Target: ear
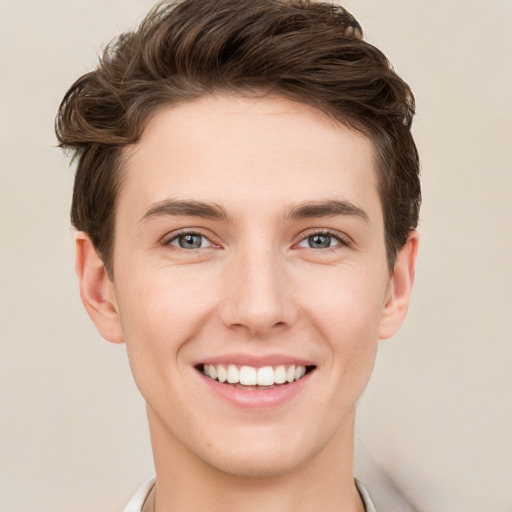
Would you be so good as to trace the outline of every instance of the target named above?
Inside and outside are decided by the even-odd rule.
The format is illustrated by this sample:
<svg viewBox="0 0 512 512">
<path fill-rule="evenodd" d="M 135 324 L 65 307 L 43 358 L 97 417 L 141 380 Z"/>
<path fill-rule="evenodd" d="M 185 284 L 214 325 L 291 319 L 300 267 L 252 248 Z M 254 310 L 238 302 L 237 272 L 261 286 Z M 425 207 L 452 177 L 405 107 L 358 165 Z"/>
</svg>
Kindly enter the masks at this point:
<svg viewBox="0 0 512 512">
<path fill-rule="evenodd" d="M 379 339 L 386 339 L 392 337 L 399 329 L 405 319 L 409 305 L 412 288 L 414 280 L 415 266 L 419 242 L 419 236 L 416 231 L 412 231 L 409 235 L 407 241 L 397 254 L 396 262 L 390 280 L 388 293 L 381 320 L 379 335 Z"/>
<path fill-rule="evenodd" d="M 102 337 L 113 343 L 120 343 L 124 341 L 119 317 L 114 284 L 109 277 L 104 265 L 88 235 L 83 232 L 77 232 L 75 242 L 76 255 L 75 260 L 75 267 L 79 283 L 81 299 L 88 313 Z"/>
</svg>

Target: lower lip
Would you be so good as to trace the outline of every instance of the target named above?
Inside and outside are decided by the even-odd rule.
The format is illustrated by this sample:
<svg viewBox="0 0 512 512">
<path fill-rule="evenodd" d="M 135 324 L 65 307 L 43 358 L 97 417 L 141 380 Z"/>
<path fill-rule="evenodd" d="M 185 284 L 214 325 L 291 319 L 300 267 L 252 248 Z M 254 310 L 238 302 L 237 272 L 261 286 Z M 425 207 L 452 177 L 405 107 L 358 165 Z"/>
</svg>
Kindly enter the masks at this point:
<svg viewBox="0 0 512 512">
<path fill-rule="evenodd" d="M 208 387 L 211 391 L 222 399 L 240 408 L 251 409 L 266 409 L 278 407 L 295 397 L 305 386 L 314 372 L 310 372 L 300 379 L 291 383 L 280 385 L 270 389 L 261 388 L 255 389 L 242 389 L 229 384 L 221 383 L 206 376 L 198 372 L 198 375 Z"/>
</svg>

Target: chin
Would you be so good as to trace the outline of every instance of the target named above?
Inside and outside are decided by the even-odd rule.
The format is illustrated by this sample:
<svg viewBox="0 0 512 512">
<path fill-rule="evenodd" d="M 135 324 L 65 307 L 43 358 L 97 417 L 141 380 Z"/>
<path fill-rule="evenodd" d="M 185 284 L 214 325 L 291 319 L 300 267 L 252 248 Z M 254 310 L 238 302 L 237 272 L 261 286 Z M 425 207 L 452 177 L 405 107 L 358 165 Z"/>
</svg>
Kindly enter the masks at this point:
<svg viewBox="0 0 512 512">
<path fill-rule="evenodd" d="M 248 478 L 274 478 L 288 474 L 299 468 L 304 462 L 304 460 L 299 459 L 296 454 L 291 454 L 287 457 L 262 454 L 248 454 L 243 452 L 231 457 L 224 456 L 215 460 L 205 460 L 205 462 L 218 471 L 235 477 Z"/>
<path fill-rule="evenodd" d="M 317 455 L 327 443 L 322 443 L 318 446 L 308 446 L 307 439 L 287 439 L 280 436 L 273 440 L 266 436 L 253 437 L 248 442 L 230 440 L 229 446 L 217 446 L 215 450 L 197 455 L 211 467 L 223 473 L 238 477 L 257 478 L 267 478 L 283 476 L 297 470 Z"/>
</svg>

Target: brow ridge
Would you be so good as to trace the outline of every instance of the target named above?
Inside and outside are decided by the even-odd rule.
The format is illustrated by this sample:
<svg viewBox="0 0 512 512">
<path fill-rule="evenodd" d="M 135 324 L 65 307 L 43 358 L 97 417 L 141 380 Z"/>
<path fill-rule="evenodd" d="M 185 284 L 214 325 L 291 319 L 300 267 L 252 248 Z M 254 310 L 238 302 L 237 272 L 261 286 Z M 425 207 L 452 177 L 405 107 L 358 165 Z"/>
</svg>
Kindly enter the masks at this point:
<svg viewBox="0 0 512 512">
<path fill-rule="evenodd" d="M 300 203 L 292 208 L 288 214 L 287 217 L 295 220 L 309 218 L 313 218 L 330 217 L 339 215 L 360 217 L 364 222 L 369 223 L 369 216 L 363 209 L 355 205 L 349 201 L 334 199 L 333 200 L 321 201 L 307 201 Z"/>
<path fill-rule="evenodd" d="M 218 204 L 192 200 L 165 199 L 152 205 L 145 213 L 139 221 L 143 221 L 153 217 L 164 216 L 188 216 L 202 218 L 207 218 L 217 220 L 228 220 L 228 215 L 225 209 Z M 366 212 L 349 201 L 334 199 L 325 201 L 304 201 L 293 207 L 285 217 L 294 220 L 310 218 L 330 217 L 339 215 L 359 217 L 368 224 L 370 218 Z"/>
<path fill-rule="evenodd" d="M 226 210 L 221 206 L 217 204 L 213 204 L 200 201 L 190 200 L 165 199 L 152 205 L 145 213 L 142 217 L 139 222 L 155 217 L 164 216 L 187 216 L 205 218 L 220 220 L 226 220 L 228 217 Z"/>
</svg>

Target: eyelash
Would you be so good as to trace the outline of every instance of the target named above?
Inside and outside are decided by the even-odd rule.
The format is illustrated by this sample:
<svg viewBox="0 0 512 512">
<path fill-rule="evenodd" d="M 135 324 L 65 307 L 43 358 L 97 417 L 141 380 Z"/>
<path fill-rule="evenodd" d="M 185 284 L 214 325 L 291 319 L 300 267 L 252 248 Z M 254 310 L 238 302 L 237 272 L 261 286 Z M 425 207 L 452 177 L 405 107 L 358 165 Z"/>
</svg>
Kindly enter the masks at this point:
<svg viewBox="0 0 512 512">
<path fill-rule="evenodd" d="M 188 252 L 191 252 L 195 249 L 188 249 L 181 247 L 172 245 L 174 244 L 171 243 L 183 236 L 200 236 L 210 244 L 210 245 L 206 247 L 215 246 L 217 245 L 205 234 L 198 230 L 184 230 L 177 233 L 173 233 L 172 236 L 164 238 L 161 243 L 165 246 L 171 246 L 175 249 Z M 207 248 L 205 247 L 201 247 L 194 250 L 200 249 Z"/>
<path fill-rule="evenodd" d="M 339 243 L 334 246 L 325 248 L 315 249 L 311 247 L 304 247 L 305 249 L 309 249 L 313 250 L 317 252 L 321 251 L 324 252 L 328 251 L 331 252 L 336 250 L 341 246 L 347 247 L 351 247 L 352 243 L 349 237 L 338 232 L 327 229 L 318 229 L 312 231 L 301 237 L 297 245 L 305 241 L 309 238 L 316 235 L 321 235 L 330 237 L 334 239 Z"/>
<path fill-rule="evenodd" d="M 210 238 L 199 230 L 185 230 L 172 234 L 172 236 L 162 240 L 162 244 L 165 246 L 172 246 L 177 250 L 189 252 L 200 249 L 211 247 L 216 245 Z M 346 235 L 327 229 L 316 229 L 302 236 L 298 242 L 293 246 L 297 246 L 305 241 L 309 238 L 318 235 L 329 237 L 339 242 L 334 246 L 322 248 L 302 247 L 300 248 L 309 249 L 318 252 L 331 252 L 337 250 L 338 246 L 350 247 L 352 244 L 350 239 Z M 188 248 L 180 247 L 171 243 L 183 236 L 193 236 L 200 236 L 210 244 L 206 247 Z"/>
</svg>

